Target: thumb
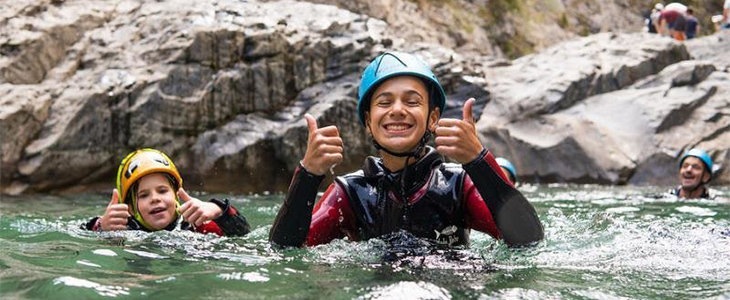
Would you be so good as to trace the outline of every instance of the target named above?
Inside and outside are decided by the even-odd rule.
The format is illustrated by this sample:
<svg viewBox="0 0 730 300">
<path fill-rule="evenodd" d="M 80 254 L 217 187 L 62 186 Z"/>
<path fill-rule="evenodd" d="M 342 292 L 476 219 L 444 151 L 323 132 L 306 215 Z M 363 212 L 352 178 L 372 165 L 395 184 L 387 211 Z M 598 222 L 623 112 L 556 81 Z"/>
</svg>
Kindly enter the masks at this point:
<svg viewBox="0 0 730 300">
<path fill-rule="evenodd" d="M 469 123 L 474 124 L 473 109 L 473 107 L 475 100 L 474 98 L 469 98 L 469 99 L 465 101 L 463 109 L 463 120 Z"/>
<path fill-rule="evenodd" d="M 308 136 L 311 137 L 318 128 L 317 122 L 315 118 L 311 115 L 307 113 L 304 116 L 307 123 L 308 129 Z"/>
<path fill-rule="evenodd" d="M 180 200 L 184 203 L 191 200 L 192 198 L 192 197 L 188 195 L 186 191 L 181 187 L 178 191 L 177 194 Z"/>
<path fill-rule="evenodd" d="M 113 189 L 111 200 L 109 204 L 110 205 L 118 204 L 119 202 L 119 194 L 117 189 Z"/>
</svg>

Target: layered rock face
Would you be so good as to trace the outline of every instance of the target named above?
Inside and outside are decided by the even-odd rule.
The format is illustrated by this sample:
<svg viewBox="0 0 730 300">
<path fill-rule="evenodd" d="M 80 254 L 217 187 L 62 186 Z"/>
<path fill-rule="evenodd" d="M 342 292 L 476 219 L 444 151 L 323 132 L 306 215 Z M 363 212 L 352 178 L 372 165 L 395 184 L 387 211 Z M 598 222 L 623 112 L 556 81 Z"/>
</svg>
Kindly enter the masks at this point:
<svg viewBox="0 0 730 300">
<path fill-rule="evenodd" d="M 538 54 L 527 56 L 514 61 L 511 66 L 486 70 L 487 88 L 494 97 L 485 108 L 478 126 L 484 142 L 496 152 L 512 160 L 523 179 L 542 182 L 574 182 L 624 184 L 673 184 L 677 182 L 678 158 L 687 148 L 698 147 L 709 150 L 719 165 L 725 164 L 728 158 L 730 119 L 730 75 L 727 71 L 726 60 L 719 51 L 730 35 L 723 33 L 701 39 L 685 45 L 651 34 L 618 35 L 606 33 L 558 45 Z M 715 182 L 727 183 L 730 179 L 726 170 L 719 170 Z"/>
<path fill-rule="evenodd" d="M 173 157 L 186 179 L 212 190 L 257 191 L 286 187 L 289 174 L 303 153 L 307 136 L 302 116 L 306 111 L 318 118 L 322 126 L 336 124 L 341 127 L 349 150 L 355 153 L 369 153 L 364 131 L 356 124 L 355 101 L 357 74 L 383 43 L 392 43 L 381 36 L 385 23 L 330 6 L 290 1 L 268 3 L 223 1 L 212 4 L 199 1 L 127 1 L 116 3 L 105 1 L 68 1 L 58 5 L 41 2 L 13 3 L 2 22 L 5 28 L 0 41 L 4 56 L 0 62 L 0 124 L 3 134 L 2 183 L 5 193 L 55 190 L 101 181 L 112 182 L 114 170 L 125 153 L 140 147 L 157 147 Z"/>
<path fill-rule="evenodd" d="M 126 153 L 140 147 L 154 147 L 173 157 L 190 189 L 238 192 L 284 190 L 306 147 L 307 131 L 303 116 L 307 112 L 317 117 L 320 126 L 337 125 L 344 140 L 346 162 L 334 169 L 339 174 L 358 168 L 364 156 L 375 154 L 364 129 L 358 124 L 355 106 L 359 75 L 369 61 L 386 48 L 414 52 L 433 66 L 448 94 L 446 117 L 459 117 L 462 102 L 469 97 L 477 98 L 478 131 L 485 145 L 497 154 L 513 160 L 522 179 L 544 182 L 648 183 L 675 182 L 676 158 L 686 147 L 706 147 L 721 164 L 728 160 L 728 64 L 721 48 L 728 40 L 727 34 L 708 37 L 684 45 L 656 36 L 641 34 L 601 34 L 565 43 L 511 62 L 499 57 L 463 53 L 433 43 L 415 42 L 397 34 L 382 20 L 326 5 L 292 1 L 129 1 L 114 2 L 102 1 L 11 2 L 0 14 L 0 126 L 2 153 L 0 187 L 4 193 L 76 191 L 96 183 L 111 187 L 116 167 Z M 721 170 L 718 180 L 728 182 L 728 173 Z"/>
</svg>

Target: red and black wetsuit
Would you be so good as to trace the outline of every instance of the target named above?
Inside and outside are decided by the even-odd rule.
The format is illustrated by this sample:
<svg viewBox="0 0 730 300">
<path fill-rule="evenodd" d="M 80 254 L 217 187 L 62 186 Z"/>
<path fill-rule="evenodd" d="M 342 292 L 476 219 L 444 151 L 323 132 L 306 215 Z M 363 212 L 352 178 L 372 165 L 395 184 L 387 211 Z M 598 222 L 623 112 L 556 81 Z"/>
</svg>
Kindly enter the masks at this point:
<svg viewBox="0 0 730 300">
<path fill-rule="evenodd" d="M 211 202 L 219 206 L 223 212 L 219 217 L 198 227 L 193 227 L 187 222 L 181 221 L 179 217 L 168 225 L 165 230 L 171 231 L 176 229 L 193 231 L 201 233 L 214 233 L 220 236 L 243 236 L 250 232 L 250 227 L 245 217 L 238 212 L 230 203 L 227 199 L 222 201 L 217 199 L 212 199 Z M 94 217 L 86 223 L 82 225 L 82 229 L 100 231 L 100 217 Z M 133 217 L 128 218 L 127 230 L 136 230 L 149 231 L 140 224 Z"/>
<path fill-rule="evenodd" d="M 405 171 L 393 173 L 385 169 L 380 158 L 368 157 L 362 170 L 338 178 L 326 191 L 317 205 L 313 208 L 318 186 L 325 177 L 313 175 L 300 166 L 296 170 L 285 201 L 278 214 L 270 233 L 270 240 L 274 243 L 283 246 L 318 245 L 345 236 L 354 241 L 365 240 L 400 230 L 405 230 L 419 237 L 448 245 L 469 244 L 469 229 L 475 229 L 505 240 L 509 245 L 525 245 L 540 241 L 543 236 L 543 229 L 533 207 L 508 181 L 491 154 L 485 150 L 473 161 L 464 165 L 443 163 L 442 157 L 432 147 L 427 147 L 427 153 Z"/>
</svg>

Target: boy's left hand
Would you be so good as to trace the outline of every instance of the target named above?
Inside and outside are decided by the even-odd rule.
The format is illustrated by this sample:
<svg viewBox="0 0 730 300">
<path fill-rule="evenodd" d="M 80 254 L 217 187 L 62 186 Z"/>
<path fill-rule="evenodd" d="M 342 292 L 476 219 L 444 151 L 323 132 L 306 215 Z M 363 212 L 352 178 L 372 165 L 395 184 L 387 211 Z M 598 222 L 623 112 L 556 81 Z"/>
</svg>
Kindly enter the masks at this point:
<svg viewBox="0 0 730 300">
<path fill-rule="evenodd" d="M 434 131 L 436 134 L 435 143 L 437 152 L 454 160 L 462 164 L 468 163 L 477 158 L 483 147 L 477 136 L 475 124 L 472 109 L 475 99 L 471 98 L 464 103 L 462 120 L 445 118 L 438 121 L 437 127 Z"/>
<path fill-rule="evenodd" d="M 185 221 L 196 227 L 203 225 L 207 221 L 217 218 L 222 214 L 221 208 L 216 204 L 199 200 L 188 195 L 184 189 L 180 188 L 178 191 L 178 197 L 183 203 L 179 210 L 180 213 Z"/>
</svg>

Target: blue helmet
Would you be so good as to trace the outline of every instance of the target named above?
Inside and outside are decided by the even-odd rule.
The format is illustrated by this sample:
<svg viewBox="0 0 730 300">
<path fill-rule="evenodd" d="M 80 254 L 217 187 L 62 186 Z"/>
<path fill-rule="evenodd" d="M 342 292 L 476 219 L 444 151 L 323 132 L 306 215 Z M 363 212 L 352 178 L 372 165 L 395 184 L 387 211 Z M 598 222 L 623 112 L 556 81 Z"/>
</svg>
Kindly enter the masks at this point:
<svg viewBox="0 0 730 300">
<path fill-rule="evenodd" d="M 504 158 L 500 157 L 499 157 L 495 159 L 499 166 L 504 168 L 507 169 L 511 176 L 514 180 L 516 183 L 517 179 L 516 169 L 511 162 Z"/>
<path fill-rule="evenodd" d="M 417 57 L 411 54 L 399 52 L 386 52 L 373 59 L 363 72 L 358 91 L 358 113 L 361 124 L 365 126 L 365 111 L 369 109 L 370 98 L 379 85 L 386 80 L 395 76 L 408 75 L 415 76 L 422 79 L 428 84 L 430 101 L 439 107 L 441 114 L 444 114 L 446 97 L 443 88 L 427 64 Z"/>
<path fill-rule="evenodd" d="M 683 154 L 679 162 L 680 169 L 683 163 L 686 158 L 691 156 L 695 157 L 701 160 L 712 177 L 713 163 L 712 159 L 706 151 L 697 148 L 693 148 Z"/>
</svg>

